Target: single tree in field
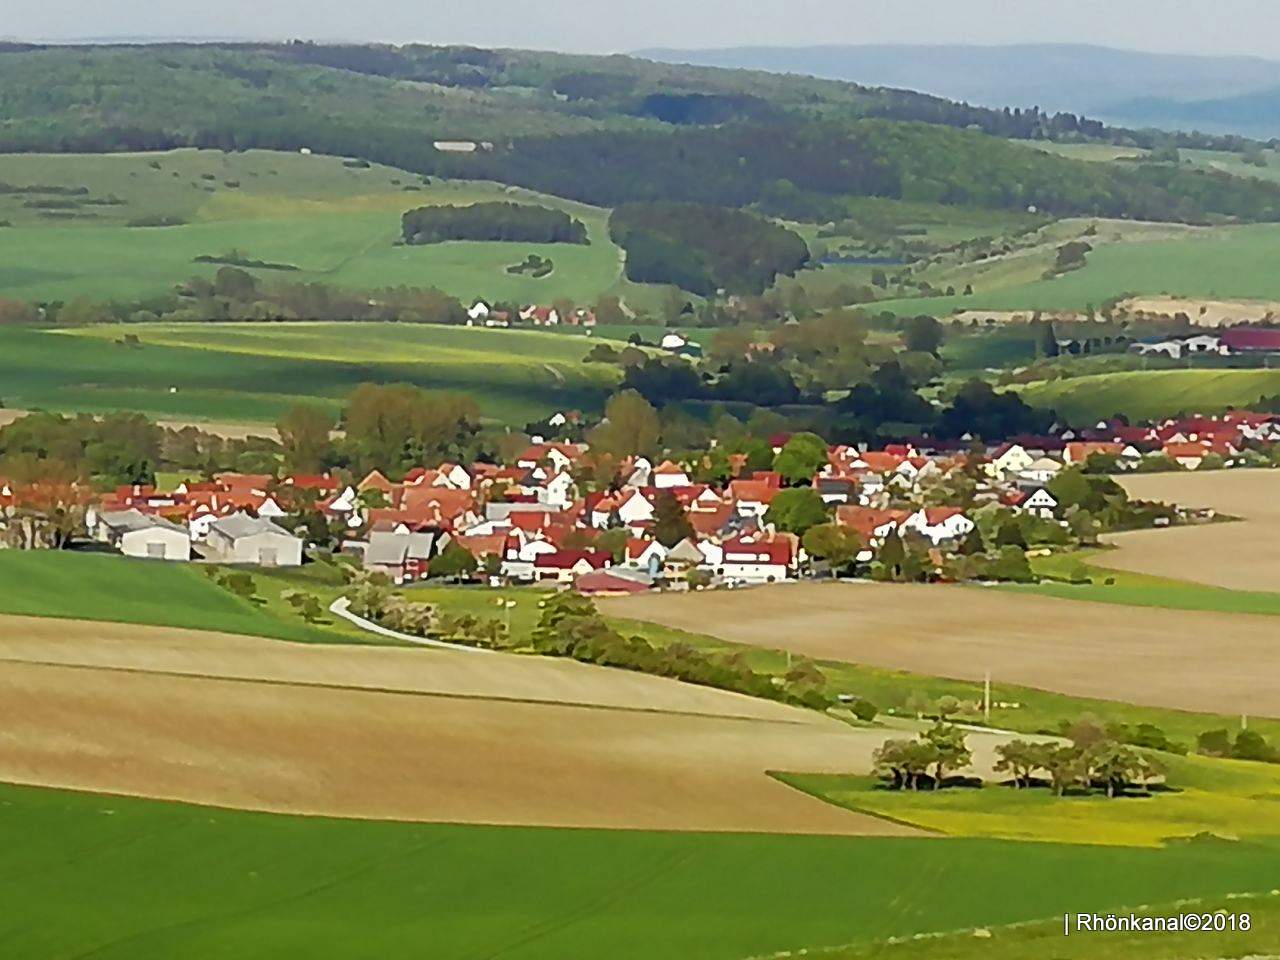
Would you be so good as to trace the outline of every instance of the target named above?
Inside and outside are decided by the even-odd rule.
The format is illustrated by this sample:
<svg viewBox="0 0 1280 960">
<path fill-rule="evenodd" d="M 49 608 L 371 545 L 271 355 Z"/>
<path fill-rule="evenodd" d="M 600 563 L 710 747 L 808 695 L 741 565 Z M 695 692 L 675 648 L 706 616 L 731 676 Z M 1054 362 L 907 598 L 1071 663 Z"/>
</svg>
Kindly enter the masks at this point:
<svg viewBox="0 0 1280 960">
<path fill-rule="evenodd" d="M 622 457 L 635 455 L 652 456 L 657 453 L 661 427 L 656 409 L 635 390 L 624 390 L 610 398 L 606 405 L 604 419 L 591 433 L 589 438 L 592 449 L 599 453 Z"/>
<path fill-rule="evenodd" d="M 1043 744 L 1041 748 L 1039 766 L 1049 774 L 1051 785 L 1056 796 L 1062 796 L 1067 788 L 1080 781 L 1087 775 L 1082 753 L 1078 748 L 1067 745 Z"/>
<path fill-rule="evenodd" d="M 802 544 L 806 552 L 813 558 L 826 561 L 834 573 L 848 566 L 856 557 L 862 546 L 859 536 L 853 531 L 833 523 L 821 523 L 811 527 L 803 533 Z"/>
</svg>

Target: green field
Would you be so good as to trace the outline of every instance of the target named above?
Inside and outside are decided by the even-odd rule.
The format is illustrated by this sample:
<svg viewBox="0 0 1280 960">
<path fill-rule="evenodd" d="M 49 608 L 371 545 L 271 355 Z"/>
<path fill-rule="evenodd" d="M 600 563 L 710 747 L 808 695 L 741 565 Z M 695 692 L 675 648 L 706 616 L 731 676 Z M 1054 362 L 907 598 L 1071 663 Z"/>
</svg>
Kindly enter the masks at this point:
<svg viewBox="0 0 1280 960">
<path fill-rule="evenodd" d="M 259 151 L 234 154 L 189 150 L 152 154 L 98 155 L 0 155 L 0 181 L 19 188 L 46 186 L 88 190 L 87 194 L 0 194 L 0 238 L 0 297 L 24 300 L 132 299 L 164 292 L 192 275 L 211 276 L 218 266 L 192 262 L 199 256 L 219 256 L 234 248 L 259 261 L 296 266 L 296 271 L 257 270 L 262 279 L 322 283 L 353 289 L 432 285 L 466 300 L 481 298 L 546 303 L 563 296 L 587 304 L 608 291 L 644 301 L 652 292 L 621 280 L 621 252 L 608 237 L 606 210 L 491 183 L 432 181 L 387 166 L 347 167 L 340 158 Z M 420 246 L 397 246 L 402 211 L 427 204 L 463 204 L 500 199 L 547 204 L 585 222 L 589 245 L 457 242 Z M 506 271 L 534 252 L 553 260 L 554 272 L 540 280 Z M 174 226 L 129 226 L 155 217 L 180 223 Z M 32 208 L 31 203 L 59 205 L 59 209 Z"/>
<path fill-rule="evenodd" d="M 1206 611 L 1239 614 L 1280 615 L 1280 592 L 1273 593 L 1235 590 L 1108 568 L 1097 563 L 1105 560 L 1106 551 L 1086 550 L 1067 554 L 1059 554 L 1032 560 L 1032 568 L 1040 576 L 1073 579 L 1088 577 L 1089 583 L 1058 583 L 1047 581 L 1029 585 L 1006 584 L 998 588 L 1006 591 L 1035 593 L 1057 598 L 1169 609 Z"/>
<path fill-rule="evenodd" d="M 1280 369 L 1248 370 L 1189 369 L 1107 373 L 1033 383 L 1019 389 L 1023 398 L 1031 404 L 1056 410 L 1059 415 L 1074 423 L 1089 423 L 1120 413 L 1135 422 L 1172 416 L 1180 412 L 1211 414 L 1234 408 L 1249 408 L 1263 398 L 1280 395 Z"/>
<path fill-rule="evenodd" d="M 0 894 L 7 907 L 0 921 L 0 942 L 12 960 L 57 960 L 91 956 L 103 960 L 211 960 L 252 957 L 360 960 L 420 954 L 434 958 L 532 960 L 576 958 L 736 960 L 769 952 L 1035 919 L 1058 913 L 1272 888 L 1277 850 L 1269 845 L 1190 844 L 1161 850 L 966 840 L 791 837 L 418 825 L 243 813 L 132 799 L 8 786 L 0 787 Z"/>
<path fill-rule="evenodd" d="M 598 408 L 617 374 L 615 367 L 580 362 L 590 345 L 586 338 L 559 334 L 426 325 L 329 323 L 325 324 L 170 324 L 106 326 L 57 332 L 13 328 L 0 330 L 0 402 L 9 407 L 100 413 L 123 409 L 161 417 L 219 421 L 270 422 L 299 400 L 320 401 L 335 410 L 357 385 L 367 382 L 411 382 L 429 389 L 462 391 L 474 397 L 487 417 L 520 426 L 556 408 Z M 140 338 L 139 347 L 119 343 L 127 333 Z"/>
<path fill-rule="evenodd" d="M 341 621 L 326 620 L 322 625 L 308 625 L 278 598 L 283 590 L 305 585 L 328 601 L 337 590 L 306 580 L 304 572 L 254 573 L 261 605 L 238 597 L 209 580 L 201 566 L 134 560 L 112 555 L 56 551 L 32 551 L 0 550 L 0 581 L 15 586 L 0 591 L 0 614 L 90 620 L 208 630 L 304 642 L 375 642 L 379 640 Z"/>
<path fill-rule="evenodd" d="M 819 951 L 812 955 L 824 960 L 1025 960 L 1032 957 L 1051 957 L 1055 960 L 1185 960 L 1189 957 L 1258 957 L 1275 955 L 1280 949 L 1280 900 L 1275 889 L 1259 895 L 1202 899 L 1144 906 L 1134 911 L 1141 917 L 1168 918 L 1188 913 L 1237 915 L 1237 925 L 1244 923 L 1239 914 L 1249 914 L 1249 930 L 1201 930 L 1177 932 L 1111 932 L 1075 931 L 1065 938 L 1062 915 L 1034 923 L 955 931 L 923 939 L 909 938 Z"/>
</svg>

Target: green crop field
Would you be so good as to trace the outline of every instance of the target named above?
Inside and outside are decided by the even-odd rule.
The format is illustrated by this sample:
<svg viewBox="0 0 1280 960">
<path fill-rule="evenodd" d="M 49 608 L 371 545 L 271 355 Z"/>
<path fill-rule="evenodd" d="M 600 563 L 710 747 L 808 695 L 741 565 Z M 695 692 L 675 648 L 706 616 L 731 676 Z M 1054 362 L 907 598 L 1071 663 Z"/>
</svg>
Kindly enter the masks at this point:
<svg viewBox="0 0 1280 960">
<path fill-rule="evenodd" d="M 597 408 L 618 374 L 615 367 L 581 362 L 591 343 L 586 338 L 561 334 L 423 325 L 330 323 L 326 324 L 163 324 L 95 327 L 56 332 L 12 328 L 0 331 L 0 402 L 9 407 L 91 412 L 136 411 L 159 417 L 215 421 L 270 422 L 297 401 L 319 401 L 335 409 L 354 388 L 364 382 L 411 382 L 429 389 L 461 391 L 474 397 L 487 417 L 520 426 L 556 408 Z M 138 346 L 120 343 L 128 333 L 139 338 Z"/>
<path fill-rule="evenodd" d="M 117 797 L 5 786 L 0 787 L 0 893 L 6 905 L 0 927 L 5 956 L 14 960 L 191 958 L 197 960 L 254 956 L 355 960 L 426 954 L 439 959 L 484 957 L 529 960 L 574 957 L 740 959 L 769 952 L 1035 919 L 1060 913 L 1272 888 L 1276 849 L 1266 845 L 1191 844 L 1159 850 L 968 840 L 797 837 L 420 825 L 244 813 Z"/>
<path fill-rule="evenodd" d="M 1248 408 L 1263 398 L 1280 394 L 1280 370 L 1223 370 L 1191 369 L 1118 372 L 1033 383 L 1019 389 L 1027 403 L 1054 409 L 1072 423 L 1092 422 L 1120 413 L 1136 422 L 1174 415 L 1180 412 L 1210 414 L 1233 408 Z"/>
<path fill-rule="evenodd" d="M 203 569 L 194 565 L 135 560 L 113 555 L 71 552 L 0 550 L 0 581 L 22 587 L 0 591 L 0 614 L 92 620 L 218 631 L 302 642 L 371 642 L 379 639 L 340 621 L 309 626 L 278 598 L 282 590 L 306 585 L 322 595 L 326 605 L 338 591 L 300 580 L 304 574 L 254 572 L 259 604 L 237 597 L 208 579 Z"/>
<path fill-rule="evenodd" d="M 385 166 L 351 167 L 338 158 L 257 151 L 235 154 L 188 150 L 154 154 L 96 155 L 0 155 L 0 183 L 17 189 L 57 187 L 62 193 L 0 192 L 0 282 L 0 297 L 27 300 L 137 298 L 162 292 L 192 275 L 211 276 L 218 266 L 193 262 L 199 256 L 220 256 L 235 248 L 255 260 L 299 268 L 255 271 L 263 278 L 365 289 L 393 286 L 434 286 L 456 296 L 543 303 L 564 297 L 587 304 L 608 291 L 644 302 L 653 292 L 621 279 L 622 252 L 608 239 L 607 210 L 491 183 L 432 181 Z M 585 222 L 591 242 L 587 245 L 460 242 L 398 247 L 401 212 L 425 204 L 464 204 L 497 199 L 547 204 Z M 552 274 L 539 279 L 506 271 L 535 252 L 554 261 Z M 139 221 L 175 223 L 171 226 L 138 226 Z"/>
</svg>

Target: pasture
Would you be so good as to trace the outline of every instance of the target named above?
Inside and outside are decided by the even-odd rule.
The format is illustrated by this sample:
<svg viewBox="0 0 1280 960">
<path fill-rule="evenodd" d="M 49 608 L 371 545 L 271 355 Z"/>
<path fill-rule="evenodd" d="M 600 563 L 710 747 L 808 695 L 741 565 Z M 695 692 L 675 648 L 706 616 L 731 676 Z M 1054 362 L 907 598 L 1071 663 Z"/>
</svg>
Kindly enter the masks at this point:
<svg viewBox="0 0 1280 960">
<path fill-rule="evenodd" d="M 936 297 L 888 301 L 884 307 L 903 313 L 931 313 L 942 315 L 961 310 L 1083 310 L 1124 294 L 1167 295 L 1186 298 L 1280 300 L 1280 277 L 1273 268 L 1280 254 L 1280 225 L 1251 225 L 1184 231 L 1173 239 L 1139 239 L 1099 245 L 1087 256 L 1087 266 L 1051 279 L 1041 278 L 1052 259 L 1030 253 L 962 267 L 928 278 L 936 285 L 943 282 L 961 287 L 971 280 L 976 292 L 970 296 Z"/>
<path fill-rule="evenodd" d="M 1039 407 L 1052 408 L 1070 423 L 1087 424 L 1119 414 L 1135 422 L 1160 419 L 1183 413 L 1219 413 L 1231 409 L 1247 409 L 1257 404 L 1260 399 L 1280 395 L 1280 369 L 1177 369 L 1112 372 L 1036 382 L 1017 388 L 1026 402 Z"/>
<path fill-rule="evenodd" d="M 14 190 L 0 193 L 0 297 L 24 300 L 136 299 L 164 292 L 192 275 L 211 276 L 218 266 L 193 262 L 200 256 L 220 256 L 235 248 L 256 260 L 295 267 L 296 271 L 255 270 L 262 279 L 322 283 L 359 290 L 395 286 L 434 286 L 456 296 L 547 303 L 562 297 L 588 304 L 608 291 L 643 300 L 652 293 L 622 279 L 622 254 L 607 235 L 607 210 L 491 183 L 435 181 L 380 165 L 353 166 L 339 158 L 258 151 L 230 154 L 212 151 L 185 150 L 154 154 L 0 156 L 0 181 Z M 554 206 L 585 222 L 589 245 L 458 242 L 416 247 L 396 245 L 403 211 L 427 204 L 467 204 L 488 200 L 524 201 Z M 542 279 L 506 271 L 532 253 L 550 257 L 556 268 Z"/>
<path fill-rule="evenodd" d="M 10 907 L 0 921 L 0 939 L 12 960 L 50 960 L 91 954 L 104 960 L 164 960 L 176 956 L 213 960 L 262 955 L 313 960 L 371 960 L 429 950 L 438 959 L 562 960 L 567 957 L 742 959 L 748 956 L 1037 919 L 1070 910 L 1095 910 L 1273 887 L 1276 849 L 1265 845 L 1192 844 L 1160 850 L 970 840 L 804 837 L 422 825 L 253 814 L 117 797 L 3 786 L 0 801 L 6 841 L 0 849 L 0 895 Z"/>
<path fill-rule="evenodd" d="M 337 411 L 345 397 L 362 382 L 410 382 L 428 389 L 460 391 L 475 397 L 485 417 L 518 426 L 549 412 L 567 407 L 590 409 L 600 405 L 618 371 L 614 367 L 581 362 L 591 342 L 584 338 L 557 334 L 424 325 L 335 323 L 331 324 L 166 324 L 92 327 L 58 332 L 11 328 L 0 332 L 0 398 L 7 407 L 100 413 L 120 410 L 141 412 L 157 418 L 269 423 L 299 401 L 318 402 Z M 123 343 L 126 333 L 138 337 L 138 344 Z"/>
</svg>

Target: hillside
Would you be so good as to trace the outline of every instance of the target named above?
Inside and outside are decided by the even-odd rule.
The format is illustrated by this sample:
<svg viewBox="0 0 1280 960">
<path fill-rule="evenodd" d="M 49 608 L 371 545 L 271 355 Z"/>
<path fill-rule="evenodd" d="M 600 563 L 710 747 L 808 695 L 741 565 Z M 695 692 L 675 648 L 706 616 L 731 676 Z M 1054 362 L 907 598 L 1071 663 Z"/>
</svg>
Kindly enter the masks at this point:
<svg viewBox="0 0 1280 960">
<path fill-rule="evenodd" d="M 750 47 L 687 50 L 659 49 L 637 51 L 636 55 L 664 62 L 804 75 L 875 86 L 900 87 L 988 107 L 1037 107 L 1050 112 L 1069 111 L 1137 127 L 1183 125 L 1183 119 L 1196 115 L 1192 101 L 1238 97 L 1274 87 L 1280 64 L 1262 58 L 1160 54 L 1072 44 L 1026 44 L 995 46 L 905 44 L 798 47 Z M 1237 123 L 1220 122 L 1212 132 L 1258 135 L 1248 117 L 1236 117 Z M 1255 118 L 1274 122 L 1278 112 L 1274 109 Z M 1204 124 L 1186 129 L 1209 129 Z"/>
<path fill-rule="evenodd" d="M 636 59 L 426 47 L 334 47 L 294 44 L 277 46 L 195 46 L 60 48 L 0 52 L 0 151 L 94 152 L 185 147 L 304 150 L 365 159 L 430 176 L 497 180 L 602 205 L 657 199 L 762 206 L 769 213 L 801 219 L 832 220 L 847 198 L 870 196 L 1009 209 L 1166 219 L 1201 219 L 1215 215 L 1261 219 L 1280 218 L 1280 188 L 1208 172 L 1105 168 L 1022 150 L 995 137 L 1106 138 L 1114 132 L 1076 116 L 978 109 L 923 95 L 806 78 L 662 65 Z"/>
<path fill-rule="evenodd" d="M 1273 85 L 1265 89 L 1250 91 L 1232 96 L 1209 98 L 1200 97 L 1185 100 L 1164 96 L 1137 98 L 1113 106 L 1112 115 L 1120 119 L 1145 118 L 1146 122 L 1170 129 L 1193 129 L 1216 133 L 1237 133 L 1258 139 L 1269 140 L 1280 136 L 1280 86 Z"/>
</svg>

